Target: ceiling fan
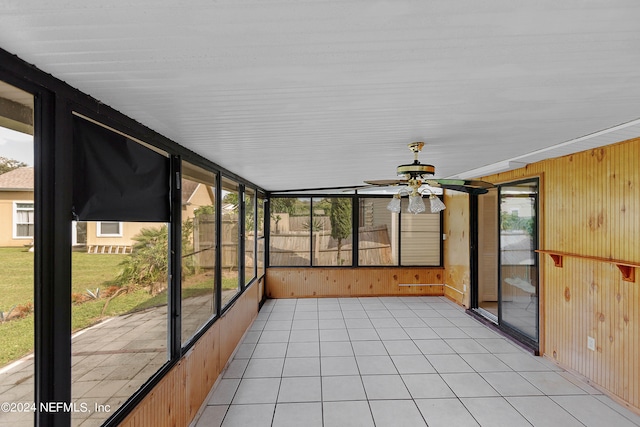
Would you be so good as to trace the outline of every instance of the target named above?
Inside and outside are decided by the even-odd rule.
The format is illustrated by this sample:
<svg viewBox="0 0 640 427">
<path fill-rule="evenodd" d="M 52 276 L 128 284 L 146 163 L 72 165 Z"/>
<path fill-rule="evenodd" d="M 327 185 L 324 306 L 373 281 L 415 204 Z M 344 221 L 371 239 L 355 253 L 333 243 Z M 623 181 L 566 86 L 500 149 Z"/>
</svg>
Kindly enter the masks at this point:
<svg viewBox="0 0 640 427">
<path fill-rule="evenodd" d="M 485 194 L 489 188 L 494 188 L 493 184 L 484 181 L 476 180 L 452 179 L 438 179 L 430 178 L 435 172 L 435 167 L 432 165 L 419 163 L 418 156 L 424 146 L 424 142 L 412 142 L 407 146 L 414 154 L 414 161 L 408 164 L 398 165 L 397 174 L 403 178 L 392 180 L 375 180 L 365 181 L 368 185 L 377 186 L 392 186 L 397 185 L 404 186 L 392 199 L 387 208 L 394 212 L 400 212 L 401 197 L 405 195 L 409 196 L 408 212 L 420 213 L 426 210 L 422 196 L 425 192 L 429 192 L 430 208 L 431 212 L 435 213 L 445 209 L 445 205 L 428 187 L 437 187 L 465 192 L 471 194 Z"/>
</svg>

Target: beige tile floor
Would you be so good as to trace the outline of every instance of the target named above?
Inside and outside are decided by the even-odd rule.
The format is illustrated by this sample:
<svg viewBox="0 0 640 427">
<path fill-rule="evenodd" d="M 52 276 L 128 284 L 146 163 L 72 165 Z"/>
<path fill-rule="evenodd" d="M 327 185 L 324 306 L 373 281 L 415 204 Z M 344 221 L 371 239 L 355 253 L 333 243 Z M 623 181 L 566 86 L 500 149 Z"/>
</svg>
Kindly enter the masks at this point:
<svg viewBox="0 0 640 427">
<path fill-rule="evenodd" d="M 640 426 L 640 418 L 584 382 L 546 359 L 533 356 L 467 315 L 461 308 L 442 297 L 404 297 L 376 298 L 269 300 L 265 304 L 194 423 L 195 427 L 272 426 L 316 427 L 383 426 L 563 426 L 600 426 L 607 427 Z"/>
</svg>

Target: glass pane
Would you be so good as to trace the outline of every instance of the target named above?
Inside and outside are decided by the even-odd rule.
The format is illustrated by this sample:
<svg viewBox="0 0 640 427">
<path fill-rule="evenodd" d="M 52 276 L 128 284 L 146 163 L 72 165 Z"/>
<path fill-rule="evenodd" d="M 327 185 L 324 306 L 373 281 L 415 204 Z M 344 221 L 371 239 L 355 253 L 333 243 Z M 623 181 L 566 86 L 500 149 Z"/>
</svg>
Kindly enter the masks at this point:
<svg viewBox="0 0 640 427">
<path fill-rule="evenodd" d="M 34 103 L 32 95 L 0 81 L 0 92 L 4 102 L 0 103 L 0 265 L 2 269 L 2 279 L 0 283 L 0 368 L 3 373 L 0 377 L 0 389 L 4 401 L 20 404 L 34 402 L 34 360 L 32 356 L 34 348 L 34 248 L 33 242 L 34 230 L 34 158 L 33 119 Z M 6 426 L 35 425 L 33 412 L 0 412 L 0 425 Z"/>
<path fill-rule="evenodd" d="M 264 219 L 265 211 L 265 198 L 262 196 L 258 196 L 257 205 L 258 212 L 256 216 L 257 226 L 257 231 L 258 237 L 264 237 L 264 225 L 265 217 Z"/>
<path fill-rule="evenodd" d="M 99 237 L 97 222 L 87 222 L 86 247 L 76 246 L 72 259 L 72 401 L 90 404 L 92 412 L 72 412 L 72 425 L 99 425 L 168 361 L 167 343 L 168 225 L 159 223 L 122 222 L 122 236 Z M 94 411 L 94 405 L 98 405 L 104 410 Z"/>
<path fill-rule="evenodd" d="M 22 238 L 27 237 L 27 238 L 35 236 L 34 235 L 34 229 L 33 225 L 25 224 L 16 224 L 16 237 Z"/>
<path fill-rule="evenodd" d="M 195 333 L 210 319 L 216 314 L 215 293 L 216 228 L 215 213 L 215 173 L 197 167 L 184 162 L 182 168 L 183 177 L 181 189 L 182 195 L 182 276 L 181 284 L 182 324 L 181 336 L 183 344 L 190 340 Z"/>
<path fill-rule="evenodd" d="M 264 226 L 265 204 L 265 198 L 262 196 L 258 196 L 257 207 L 258 211 L 256 216 L 258 237 L 257 244 L 257 276 L 262 277 L 265 273 L 265 249 Z"/>
<path fill-rule="evenodd" d="M 251 282 L 255 276 L 255 256 L 255 225 L 255 190 L 246 187 L 245 192 L 245 252 L 244 256 L 245 264 L 245 285 Z"/>
<path fill-rule="evenodd" d="M 441 215 L 438 213 L 428 213 L 414 214 L 406 212 L 406 207 L 408 203 L 408 199 L 404 198 L 402 201 L 401 224 L 401 256 L 400 265 L 405 265 L 438 266 L 440 263 L 440 248 L 441 238 L 440 221 Z"/>
<path fill-rule="evenodd" d="M 99 223 L 100 229 L 100 234 L 103 235 L 120 235 L 121 231 L 120 230 L 120 223 L 118 222 L 101 222 Z"/>
<path fill-rule="evenodd" d="M 390 200 L 389 198 L 364 198 L 360 200 L 360 222 L 358 236 L 359 242 L 358 265 L 398 265 L 398 254 L 397 247 L 399 228 L 399 214 L 387 210 L 386 208 Z"/>
<path fill-rule="evenodd" d="M 222 307 L 240 291 L 238 270 L 240 253 L 239 248 L 239 229 L 238 225 L 239 221 L 239 184 L 227 178 L 222 178 L 222 203 L 220 207 L 222 211 L 222 227 L 221 231 L 222 235 Z"/>
<path fill-rule="evenodd" d="M 271 200 L 271 230 L 269 252 L 269 265 L 276 266 L 309 266 L 311 249 L 311 199 L 290 197 L 276 197 Z"/>
<path fill-rule="evenodd" d="M 100 425 L 155 374 L 169 360 L 168 341 L 169 225 L 163 221 L 143 222 L 117 222 L 125 215 L 126 206 L 121 210 L 115 209 L 110 215 L 86 223 L 86 245 L 75 242 L 71 267 L 72 279 L 71 340 L 72 344 L 71 375 L 71 401 L 89 405 L 89 411 L 74 411 L 71 415 L 73 426 Z M 151 218 L 167 216 L 163 206 L 158 208 L 148 207 L 144 214 Z M 140 145 L 136 149 L 139 159 L 148 155 L 155 158 L 156 153 Z M 144 190 L 132 180 L 130 196 L 142 197 Z M 160 174 L 165 173 L 166 161 L 158 162 Z M 117 200 L 104 200 L 97 203 L 102 207 Z"/>
<path fill-rule="evenodd" d="M 500 187 L 500 236 L 501 298 L 501 321 L 523 333 L 533 339 L 537 341 L 537 309 L 538 281 L 535 249 L 537 229 L 536 209 L 537 203 L 537 182 L 526 182 L 518 184 Z"/>
<path fill-rule="evenodd" d="M 322 266 L 352 266 L 352 199 L 343 197 L 341 198 L 314 198 L 312 202 L 313 212 L 312 246 L 313 250 L 313 265 Z"/>
</svg>

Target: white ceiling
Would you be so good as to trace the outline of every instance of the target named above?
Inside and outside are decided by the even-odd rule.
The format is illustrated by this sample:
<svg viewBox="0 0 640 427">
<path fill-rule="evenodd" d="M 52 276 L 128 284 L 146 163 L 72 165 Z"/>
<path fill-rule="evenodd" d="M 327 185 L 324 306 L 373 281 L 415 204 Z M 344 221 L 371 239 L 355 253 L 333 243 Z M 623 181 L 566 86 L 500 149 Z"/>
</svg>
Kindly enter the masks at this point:
<svg viewBox="0 0 640 427">
<path fill-rule="evenodd" d="M 499 0 L 394 0 L 202 0 L 183 2 L 168 0 L 4 0 L 0 6 L 0 46 L 192 150 L 268 190 L 356 185 L 367 179 L 394 178 L 396 165 L 413 159 L 405 144 L 420 139 L 427 143 L 420 160 L 436 165 L 436 177 L 472 175 L 488 165 L 516 166 L 525 162 L 571 151 L 569 141 L 585 142 L 589 136 L 640 118 L 640 3 L 636 0 L 565 0 L 561 1 Z M 640 135 L 640 126 L 636 122 L 624 127 L 624 138 Z M 561 152 L 547 149 L 560 144 Z"/>
</svg>

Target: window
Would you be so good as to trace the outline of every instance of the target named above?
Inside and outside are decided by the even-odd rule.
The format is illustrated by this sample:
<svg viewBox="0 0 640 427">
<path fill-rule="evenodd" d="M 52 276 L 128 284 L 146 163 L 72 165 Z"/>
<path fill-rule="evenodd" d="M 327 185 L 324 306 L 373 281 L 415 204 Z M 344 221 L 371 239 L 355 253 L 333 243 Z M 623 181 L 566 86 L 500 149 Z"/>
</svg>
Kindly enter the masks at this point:
<svg viewBox="0 0 640 427">
<path fill-rule="evenodd" d="M 257 229 L 257 257 L 256 261 L 257 265 L 257 273 L 258 277 L 264 276 L 265 270 L 265 236 L 264 232 L 265 198 L 263 195 L 258 195 L 257 204 L 257 213 L 256 217 Z"/>
<path fill-rule="evenodd" d="M 182 166 L 182 244 L 181 321 L 182 331 L 181 336 L 183 344 L 187 343 L 216 313 L 217 309 L 216 298 L 216 238 L 217 234 L 216 225 L 216 173 L 209 171 L 183 161 Z"/>
<path fill-rule="evenodd" d="M 40 120 L 34 120 L 34 95 L 0 80 L 0 156 L 12 170 L 0 175 L 0 186 L 4 189 L 11 188 L 19 191 L 1 191 L 0 202 L 0 264 L 3 270 L 3 276 L 0 282 L 0 311 L 4 312 L 4 318 L 0 325 L 3 349 L 1 383 L 3 400 L 35 402 L 35 389 L 33 379 L 35 372 L 33 360 L 26 363 L 12 363 L 34 352 L 34 308 L 41 308 L 35 297 L 35 260 L 42 252 L 42 247 L 36 255 L 34 246 L 27 252 L 26 247 L 33 243 L 35 222 L 34 207 L 36 202 L 41 207 L 40 200 L 35 198 L 35 173 L 38 167 L 34 160 L 34 131 L 40 134 Z M 34 412 L 0 413 L 0 425 L 34 425 Z M 43 137 L 38 143 L 41 148 L 49 141 Z M 37 107 L 36 112 L 43 111 Z"/>
<path fill-rule="evenodd" d="M 311 220 L 311 200 L 307 198 L 271 198 L 270 214 L 269 266 L 310 266 L 311 242 L 311 232 L 315 228 Z"/>
<path fill-rule="evenodd" d="M 14 202 L 14 220 L 15 224 L 14 231 L 14 238 L 33 238 L 34 234 L 34 202 Z"/>
<path fill-rule="evenodd" d="M 342 196 L 336 197 L 316 197 L 310 198 L 288 197 L 275 197 L 270 200 L 270 215 L 269 266 L 441 266 L 442 243 L 441 214 L 424 213 L 416 215 L 406 212 L 406 205 L 400 213 L 390 212 L 387 208 L 389 197 L 354 197 Z M 353 260 L 355 242 L 357 245 L 357 261 Z M 353 229 L 354 220 L 358 223 L 357 232 Z M 354 206 L 358 206 L 358 212 L 354 212 Z"/>
<path fill-rule="evenodd" d="M 352 266 L 352 200 L 348 197 L 335 197 L 333 198 L 313 198 L 313 229 L 312 233 L 313 243 L 313 265 L 322 266 Z"/>
<path fill-rule="evenodd" d="M 391 212 L 385 208 L 389 202 L 389 198 L 364 198 L 360 200 L 359 250 L 358 257 L 359 265 L 369 265 L 373 266 L 382 265 L 398 265 L 398 251 L 397 247 L 399 214 Z"/>
<path fill-rule="evenodd" d="M 122 222 L 97 222 L 97 237 L 122 237 Z"/>
<path fill-rule="evenodd" d="M 180 344 L 170 334 L 174 311 L 169 309 L 169 304 L 173 304 L 174 264 L 170 262 L 170 245 L 180 243 L 172 240 L 170 218 L 168 157 L 118 133 L 75 116 L 73 137 L 74 159 L 73 202 L 78 221 L 87 221 L 87 251 L 72 251 L 71 256 L 71 332 L 71 402 L 88 402 L 110 410 L 79 411 L 71 413 L 71 426 L 100 425 L 164 366 Z M 87 328 L 107 316 L 110 320 Z M 150 174 L 154 179 L 146 179 Z"/>
<path fill-rule="evenodd" d="M 408 204 L 408 200 L 403 200 L 403 210 L 400 214 L 400 239 L 401 243 L 400 248 L 400 265 L 407 266 L 435 266 L 440 265 L 441 232 L 440 227 L 440 214 L 433 214 L 429 213 L 417 214 L 406 213 L 406 204 Z"/>
<path fill-rule="evenodd" d="M 240 285 L 239 271 L 240 251 L 239 216 L 240 188 L 238 183 L 223 176 L 221 189 L 222 195 L 222 202 L 220 207 L 222 219 L 221 230 L 222 252 L 221 256 L 222 282 L 222 307 L 226 306 L 241 290 Z"/>
<path fill-rule="evenodd" d="M 255 191 L 250 188 L 245 188 L 244 200 L 245 218 L 245 252 L 244 256 L 245 264 L 245 284 L 249 284 L 255 277 L 256 273 L 256 265 L 255 261 L 256 257 L 255 250 L 256 237 L 255 206 Z"/>
</svg>

